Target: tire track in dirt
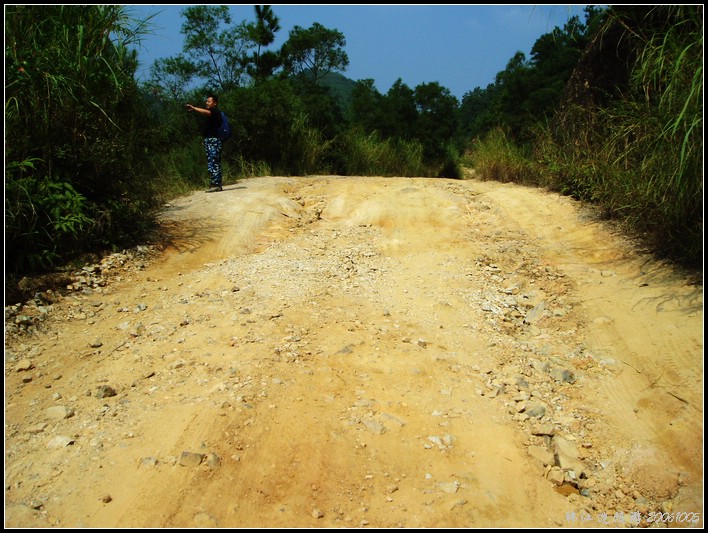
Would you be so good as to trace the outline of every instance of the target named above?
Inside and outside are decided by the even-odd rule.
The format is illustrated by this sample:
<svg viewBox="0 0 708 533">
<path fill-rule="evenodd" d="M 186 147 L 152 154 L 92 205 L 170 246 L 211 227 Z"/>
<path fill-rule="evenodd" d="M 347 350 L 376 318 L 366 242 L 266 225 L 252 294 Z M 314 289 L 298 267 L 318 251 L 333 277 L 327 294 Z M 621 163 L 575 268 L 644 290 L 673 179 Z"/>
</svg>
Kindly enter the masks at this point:
<svg viewBox="0 0 708 533">
<path fill-rule="evenodd" d="M 543 245 L 546 259 L 566 272 L 574 280 L 587 322 L 587 349 L 613 365 L 613 378 L 600 381 L 593 409 L 604 414 L 604 438 L 618 449 L 618 462 L 625 465 L 622 475 L 636 479 L 637 485 L 649 492 L 659 486 L 673 486 L 676 478 L 702 486 L 703 473 L 702 466 L 703 431 L 702 414 L 703 390 L 702 335 L 698 325 L 702 320 L 702 288 L 691 284 L 660 262 L 637 253 L 620 237 L 590 218 L 578 226 L 576 211 L 568 200 L 540 195 L 534 191 L 510 197 L 495 189 L 492 193 L 507 216 L 526 228 L 529 233 Z M 631 448 L 641 461 L 627 460 L 625 443 L 632 442 Z M 694 493 L 686 504 L 694 510 L 703 507 Z M 541 214 L 553 210 L 553 223 L 544 224 Z M 582 399 L 592 406 L 592 395 Z"/>
</svg>

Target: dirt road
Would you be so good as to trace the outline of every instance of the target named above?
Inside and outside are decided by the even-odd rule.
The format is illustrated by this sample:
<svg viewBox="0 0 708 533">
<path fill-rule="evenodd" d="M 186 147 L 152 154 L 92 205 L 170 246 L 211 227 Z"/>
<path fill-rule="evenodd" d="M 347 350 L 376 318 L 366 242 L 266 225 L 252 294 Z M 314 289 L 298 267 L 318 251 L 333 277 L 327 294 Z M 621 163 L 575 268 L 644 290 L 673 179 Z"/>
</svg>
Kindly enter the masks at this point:
<svg viewBox="0 0 708 533">
<path fill-rule="evenodd" d="M 217 194 L 194 193 L 170 204 L 162 217 L 170 242 L 149 257 L 115 255 L 77 277 L 68 296 L 45 292 L 34 303 L 6 308 L 5 402 L 5 525 L 28 527 L 556 527 L 703 526 L 703 290 L 680 274 L 648 258 L 570 199 L 514 185 L 468 180 L 320 177 L 241 180 Z"/>
</svg>

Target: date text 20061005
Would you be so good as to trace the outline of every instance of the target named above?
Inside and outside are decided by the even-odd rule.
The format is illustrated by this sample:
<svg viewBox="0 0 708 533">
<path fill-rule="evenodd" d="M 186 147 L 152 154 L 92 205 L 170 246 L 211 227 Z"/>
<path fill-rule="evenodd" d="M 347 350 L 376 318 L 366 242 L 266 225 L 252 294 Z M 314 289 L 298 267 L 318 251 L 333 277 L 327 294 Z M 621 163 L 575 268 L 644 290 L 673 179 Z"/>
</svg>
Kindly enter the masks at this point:
<svg viewBox="0 0 708 533">
<path fill-rule="evenodd" d="M 656 522 L 669 523 L 673 522 L 678 523 L 697 523 L 700 519 L 700 514 L 695 512 L 650 512 L 647 517 L 647 522 Z"/>
<path fill-rule="evenodd" d="M 693 512 L 657 512 L 649 512 L 646 518 L 646 523 L 681 523 L 694 524 L 700 521 L 700 514 Z M 640 512 L 636 511 L 630 513 L 616 512 L 611 516 L 605 512 L 598 512 L 595 518 L 595 521 L 605 524 L 612 522 L 617 523 L 626 523 L 638 525 L 643 520 Z M 581 513 L 578 517 L 574 512 L 566 513 L 566 521 L 570 522 L 574 522 L 578 521 L 582 523 L 593 521 L 593 516 L 586 513 Z"/>
</svg>

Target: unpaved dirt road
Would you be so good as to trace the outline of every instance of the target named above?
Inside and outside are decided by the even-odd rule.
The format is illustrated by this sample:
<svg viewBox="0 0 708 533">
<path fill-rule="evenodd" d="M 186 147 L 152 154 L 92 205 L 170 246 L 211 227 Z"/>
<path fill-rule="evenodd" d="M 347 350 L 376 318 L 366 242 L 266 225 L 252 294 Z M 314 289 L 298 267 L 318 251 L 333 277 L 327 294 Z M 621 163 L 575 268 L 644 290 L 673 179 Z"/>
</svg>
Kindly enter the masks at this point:
<svg viewBox="0 0 708 533">
<path fill-rule="evenodd" d="M 703 526 L 703 290 L 684 276 L 636 251 L 630 243 L 568 198 L 515 185 L 469 180 L 318 177 L 266 177 L 241 181 L 216 194 L 193 193 L 168 205 L 162 220 L 170 241 L 148 260 L 106 261 L 75 280 L 74 290 L 62 298 L 53 293 L 6 312 L 5 397 L 5 527 L 645 527 Z"/>
</svg>

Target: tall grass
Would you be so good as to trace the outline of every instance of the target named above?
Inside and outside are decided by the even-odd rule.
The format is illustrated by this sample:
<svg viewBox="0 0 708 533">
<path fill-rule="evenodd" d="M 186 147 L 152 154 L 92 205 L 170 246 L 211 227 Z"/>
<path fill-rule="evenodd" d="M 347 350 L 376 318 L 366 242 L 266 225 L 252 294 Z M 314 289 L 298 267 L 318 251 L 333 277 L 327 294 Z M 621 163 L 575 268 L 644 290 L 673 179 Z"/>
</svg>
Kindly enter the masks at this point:
<svg viewBox="0 0 708 533">
<path fill-rule="evenodd" d="M 509 143 L 501 131 L 495 131 L 473 147 L 472 156 L 475 169 L 482 178 L 536 184 L 599 205 L 607 216 L 624 222 L 659 255 L 693 266 L 702 266 L 703 233 L 702 98 L 703 92 L 702 17 L 697 17 L 703 6 L 659 6 L 646 12 L 646 20 L 627 21 L 616 14 L 612 22 L 625 28 L 625 39 L 632 41 L 635 60 L 630 69 L 630 85 L 624 96 L 603 106 L 587 107 L 568 105 L 555 118 L 553 128 L 539 125 L 533 150 L 529 153 Z"/>
<path fill-rule="evenodd" d="M 262 161 L 253 162 L 245 159 L 239 155 L 231 161 L 227 168 L 228 181 L 263 176 L 271 175 L 272 173 L 270 166 L 266 162 Z"/>
<path fill-rule="evenodd" d="M 165 202 L 175 198 L 209 186 L 210 177 L 207 172 L 206 156 L 200 141 L 196 141 L 188 146 L 176 148 L 166 154 L 158 156 L 146 172 L 152 176 L 149 185 L 160 202 Z M 255 162 L 244 159 L 242 155 L 225 148 L 222 158 L 223 183 L 226 185 L 234 183 L 241 179 L 270 175 L 272 170 L 266 162 Z"/>
<path fill-rule="evenodd" d="M 423 162 L 423 147 L 419 142 L 388 139 L 382 140 L 377 133 L 366 134 L 359 130 L 354 129 L 346 132 L 339 138 L 337 143 L 340 159 L 343 163 L 343 173 L 347 175 L 378 176 L 423 176 L 429 173 Z"/>
<path fill-rule="evenodd" d="M 13 259 L 11 266 L 16 271 L 47 269 L 60 265 L 80 253 L 131 241 L 145 228 L 152 203 L 152 197 L 140 193 L 149 188 L 142 185 L 138 171 L 145 156 L 146 124 L 137 99 L 134 77 L 137 59 L 127 46 L 140 38 L 141 24 L 128 18 L 124 6 L 44 6 L 14 5 L 7 7 L 5 25 L 6 94 L 5 111 L 6 140 L 5 145 L 6 173 L 6 251 Z"/>
<path fill-rule="evenodd" d="M 329 149 L 332 144 L 332 140 L 325 140 L 324 136 L 322 132 L 308 125 L 307 117 L 305 113 L 301 112 L 295 115 L 291 128 L 291 151 L 290 164 L 291 170 L 297 174 L 302 175 L 321 173 L 326 165 L 325 160 Z"/>
<path fill-rule="evenodd" d="M 467 151 L 463 158 L 464 165 L 474 168 L 476 177 L 484 181 L 498 181 L 506 183 L 511 182 L 533 185 L 538 185 L 538 177 L 525 150 L 512 141 L 502 128 L 495 128 L 481 139 L 477 139 Z"/>
<path fill-rule="evenodd" d="M 609 215 L 627 221 L 631 227 L 645 236 L 659 254 L 697 265 L 702 262 L 703 206 L 702 136 L 703 50 L 701 6 L 660 6 L 647 12 L 644 20 L 628 21 L 617 15 L 610 21 L 625 28 L 626 37 L 634 44 L 636 59 L 630 71 L 630 92 L 625 98 L 595 109 L 568 108 L 560 122 L 573 126 L 554 131 L 557 147 L 546 142 L 541 151 L 550 164 L 551 185 L 559 190 L 599 203 Z"/>
</svg>

